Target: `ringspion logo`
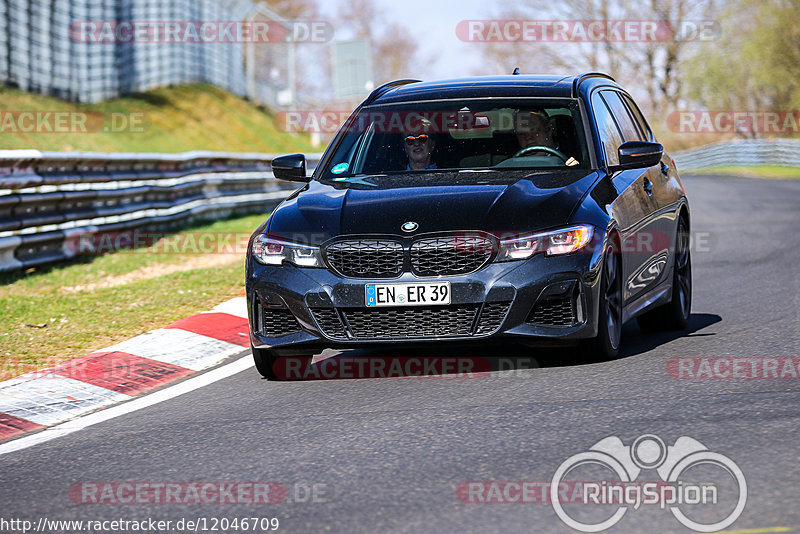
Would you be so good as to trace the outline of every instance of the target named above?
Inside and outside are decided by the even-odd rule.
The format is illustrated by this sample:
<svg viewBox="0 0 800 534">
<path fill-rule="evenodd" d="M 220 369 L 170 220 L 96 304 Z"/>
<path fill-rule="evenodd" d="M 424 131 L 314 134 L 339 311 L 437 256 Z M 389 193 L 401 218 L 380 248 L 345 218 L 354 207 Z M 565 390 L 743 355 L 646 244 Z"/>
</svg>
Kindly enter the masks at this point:
<svg viewBox="0 0 800 534">
<path fill-rule="evenodd" d="M 572 455 L 557 468 L 550 483 L 550 502 L 559 518 L 570 527 L 581 532 L 598 532 L 613 527 L 631 510 L 636 510 L 643 505 L 657 505 L 663 509 L 668 508 L 675 518 L 684 526 L 698 532 L 714 532 L 728 527 L 736 521 L 744 509 L 747 498 L 747 484 L 741 469 L 728 457 L 712 451 L 695 439 L 684 436 L 677 439 L 673 445 L 667 446 L 658 436 L 646 434 L 635 439 L 631 445 L 625 445 L 619 437 L 611 436 L 596 443 L 588 451 Z M 559 490 L 564 482 L 595 480 L 582 483 L 578 502 L 563 503 L 559 496 Z M 653 473 L 658 475 L 662 483 L 633 484 L 642 473 Z"/>
</svg>

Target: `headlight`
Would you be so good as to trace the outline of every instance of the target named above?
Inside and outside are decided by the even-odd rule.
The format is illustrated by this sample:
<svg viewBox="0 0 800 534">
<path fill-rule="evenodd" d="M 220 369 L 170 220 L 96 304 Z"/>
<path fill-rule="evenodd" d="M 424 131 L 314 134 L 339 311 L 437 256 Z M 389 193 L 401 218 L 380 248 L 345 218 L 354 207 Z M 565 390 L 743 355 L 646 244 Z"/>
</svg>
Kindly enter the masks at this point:
<svg viewBox="0 0 800 534">
<path fill-rule="evenodd" d="M 321 256 L 319 247 L 300 244 L 281 240 L 262 234 L 254 238 L 252 246 L 252 253 L 256 260 L 265 265 L 281 265 L 285 262 L 293 264 L 300 267 L 324 267 Z"/>
<path fill-rule="evenodd" d="M 581 225 L 554 231 L 506 238 L 501 239 L 499 252 L 496 261 L 510 261 L 527 259 L 538 253 L 544 253 L 549 256 L 568 254 L 582 249 L 591 241 L 593 234 L 593 227 L 588 225 Z"/>
</svg>

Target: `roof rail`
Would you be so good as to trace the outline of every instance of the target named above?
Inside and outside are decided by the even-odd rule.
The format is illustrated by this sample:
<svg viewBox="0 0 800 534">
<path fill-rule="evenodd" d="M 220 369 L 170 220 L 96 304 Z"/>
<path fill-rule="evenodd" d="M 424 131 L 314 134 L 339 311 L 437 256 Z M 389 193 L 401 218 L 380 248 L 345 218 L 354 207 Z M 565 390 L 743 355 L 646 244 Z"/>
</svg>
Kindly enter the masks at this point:
<svg viewBox="0 0 800 534">
<path fill-rule="evenodd" d="M 401 79 L 399 80 L 391 81 L 381 85 L 372 91 L 368 97 L 364 101 L 362 105 L 366 105 L 371 103 L 381 96 L 387 92 L 392 88 L 399 86 L 408 84 L 421 82 L 421 80 L 413 79 Z"/>
<path fill-rule="evenodd" d="M 586 72 L 576 76 L 573 82 L 573 89 L 572 91 L 573 95 L 577 95 L 577 89 L 579 84 L 584 80 L 591 77 L 601 77 L 606 78 L 614 82 L 617 82 L 613 77 L 605 73 L 599 72 Z"/>
</svg>

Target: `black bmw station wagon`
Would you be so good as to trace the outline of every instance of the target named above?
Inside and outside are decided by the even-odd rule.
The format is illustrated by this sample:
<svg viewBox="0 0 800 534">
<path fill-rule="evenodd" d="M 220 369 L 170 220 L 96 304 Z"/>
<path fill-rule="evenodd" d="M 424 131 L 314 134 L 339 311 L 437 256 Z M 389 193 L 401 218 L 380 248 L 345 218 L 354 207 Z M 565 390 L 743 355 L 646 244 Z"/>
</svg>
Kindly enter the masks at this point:
<svg viewBox="0 0 800 534">
<path fill-rule="evenodd" d="M 591 73 L 570 77 L 513 75 L 424 82 L 403 79 L 376 88 L 339 130 L 309 178 L 303 154 L 276 157 L 271 168 L 276 178 L 304 183 L 284 201 L 251 236 L 246 264 L 246 288 L 252 349 L 257 370 L 265 377 L 278 378 L 274 362 L 285 354 L 308 361 L 322 349 L 407 344 L 513 340 L 518 343 L 578 345 L 597 358 L 612 358 L 618 354 L 623 323 L 636 317 L 644 329 L 685 329 L 691 307 L 690 210 L 675 164 L 658 144 L 645 118 L 629 94 L 608 75 Z"/>
</svg>

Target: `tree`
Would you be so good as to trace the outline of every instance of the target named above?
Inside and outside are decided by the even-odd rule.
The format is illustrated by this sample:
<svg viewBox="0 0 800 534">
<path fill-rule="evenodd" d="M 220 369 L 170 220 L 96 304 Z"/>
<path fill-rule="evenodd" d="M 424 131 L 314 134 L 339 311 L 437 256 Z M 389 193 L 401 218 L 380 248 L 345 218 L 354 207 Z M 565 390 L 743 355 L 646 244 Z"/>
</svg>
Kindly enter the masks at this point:
<svg viewBox="0 0 800 534">
<path fill-rule="evenodd" d="M 387 21 L 385 16 L 377 10 L 373 0 L 351 0 L 339 14 L 343 25 L 350 25 L 353 29 L 356 38 L 367 39 L 371 45 L 371 56 L 374 82 L 376 86 L 388 81 L 401 78 L 416 77 L 414 66 L 418 60 L 419 50 L 418 39 L 413 37 L 410 31 L 400 23 Z"/>
<path fill-rule="evenodd" d="M 324 93 L 328 84 L 322 81 L 330 78 L 330 64 L 326 61 L 319 61 L 319 57 L 326 58 L 327 54 L 319 54 L 320 47 L 326 47 L 328 43 L 308 42 L 300 42 L 292 44 L 288 42 L 256 43 L 253 48 L 253 60 L 256 67 L 255 75 L 260 89 L 260 96 L 273 106 L 278 100 L 279 91 L 294 90 L 296 99 L 295 106 L 308 106 L 310 102 L 317 100 L 320 93 Z M 300 24 L 323 22 L 316 0 L 269 0 L 259 3 L 283 20 Z M 267 17 L 256 13 L 254 20 L 269 21 Z M 293 67 L 296 75 L 291 79 L 290 72 Z M 316 61 L 308 61 L 309 57 Z"/>
<path fill-rule="evenodd" d="M 800 0 L 771 0 L 763 1 L 748 0 L 745 5 L 755 11 L 758 23 L 758 29 L 752 33 L 750 39 L 746 44 L 746 55 L 760 58 L 755 64 L 755 78 L 760 87 L 767 92 L 774 106 L 797 110 L 800 105 L 800 27 L 797 22 L 800 18 Z"/>
<path fill-rule="evenodd" d="M 687 80 L 685 97 L 701 106 L 713 109 L 748 111 L 793 111 L 800 106 L 800 31 L 796 21 L 800 19 L 800 0 L 738 0 L 723 12 L 721 19 L 723 28 L 721 38 L 702 47 L 687 61 Z M 759 132 L 748 132 L 753 136 Z"/>
<path fill-rule="evenodd" d="M 296 19 L 312 19 L 319 16 L 319 11 L 315 0 L 267 0 L 265 3 L 270 9 L 284 17 L 291 20 Z"/>
<path fill-rule="evenodd" d="M 701 27 L 701 21 L 710 21 L 715 10 L 713 0 L 652 0 L 647 4 L 630 0 L 563 0 L 543 8 L 530 3 L 501 12 L 499 18 L 505 19 L 568 21 L 655 21 L 659 28 L 656 41 L 607 39 L 570 42 L 527 42 L 491 43 L 485 47 L 485 55 L 496 64 L 502 62 L 504 74 L 517 65 L 524 72 L 536 73 L 557 70 L 570 74 L 585 71 L 599 71 L 608 73 L 616 79 L 625 81 L 625 86 L 635 93 L 643 93 L 639 101 L 652 112 L 661 114 L 676 106 L 681 94 L 682 64 L 687 46 L 694 44 L 691 39 L 700 36 L 699 32 L 688 33 L 688 29 Z"/>
<path fill-rule="evenodd" d="M 721 13 L 721 25 L 723 29 L 719 38 L 700 47 L 686 60 L 684 97 L 688 100 L 712 109 L 727 110 L 738 110 L 757 109 L 765 105 L 764 95 L 757 90 L 755 82 L 756 66 L 745 42 L 756 31 L 758 26 L 753 8 L 740 2 Z"/>
</svg>

